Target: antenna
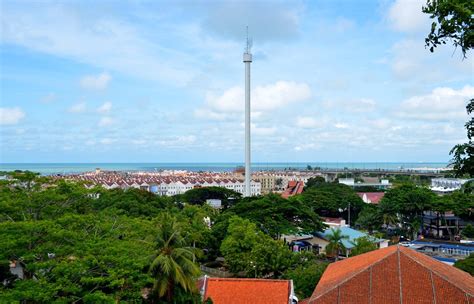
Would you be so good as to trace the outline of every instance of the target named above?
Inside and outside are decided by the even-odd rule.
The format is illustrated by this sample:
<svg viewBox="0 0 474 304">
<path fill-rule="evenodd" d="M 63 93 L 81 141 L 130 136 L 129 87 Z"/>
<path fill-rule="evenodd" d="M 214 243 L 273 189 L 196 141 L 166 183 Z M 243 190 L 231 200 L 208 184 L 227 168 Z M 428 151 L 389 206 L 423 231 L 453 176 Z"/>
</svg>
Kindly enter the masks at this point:
<svg viewBox="0 0 474 304">
<path fill-rule="evenodd" d="M 245 53 L 248 53 L 249 54 L 252 46 L 252 42 L 253 44 L 252 38 L 249 38 L 248 31 L 248 26 L 246 26 L 246 48 Z"/>
</svg>

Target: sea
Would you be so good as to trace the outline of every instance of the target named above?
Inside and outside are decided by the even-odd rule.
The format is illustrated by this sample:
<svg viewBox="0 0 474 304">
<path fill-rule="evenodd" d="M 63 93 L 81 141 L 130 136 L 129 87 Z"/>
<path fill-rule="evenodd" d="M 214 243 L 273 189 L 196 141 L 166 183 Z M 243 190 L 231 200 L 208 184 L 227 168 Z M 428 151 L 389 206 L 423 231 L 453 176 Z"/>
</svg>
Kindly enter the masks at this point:
<svg viewBox="0 0 474 304">
<path fill-rule="evenodd" d="M 93 171 L 99 168 L 106 171 L 149 172 L 164 170 L 177 170 L 219 172 L 228 172 L 244 165 L 243 163 L 233 162 L 222 162 L 218 163 L 0 163 L 0 171 L 27 170 L 40 173 L 41 175 L 73 174 Z M 309 166 L 323 170 L 359 169 L 364 170 L 408 170 L 429 171 L 446 168 L 449 164 L 441 162 L 256 162 L 251 165 L 253 171 L 263 171 L 293 169 L 305 169 Z"/>
</svg>

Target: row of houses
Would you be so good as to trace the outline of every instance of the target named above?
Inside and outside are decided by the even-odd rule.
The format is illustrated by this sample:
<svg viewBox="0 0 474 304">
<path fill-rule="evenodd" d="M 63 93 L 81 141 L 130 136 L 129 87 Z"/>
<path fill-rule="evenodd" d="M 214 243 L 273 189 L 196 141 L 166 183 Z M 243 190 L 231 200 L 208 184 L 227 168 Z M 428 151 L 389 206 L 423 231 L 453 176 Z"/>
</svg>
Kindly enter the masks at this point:
<svg viewBox="0 0 474 304">
<path fill-rule="evenodd" d="M 140 175 L 136 174 L 84 174 L 82 175 L 74 175 L 68 176 L 68 179 L 79 181 L 90 182 L 89 188 L 99 184 L 106 189 L 114 189 L 118 188 L 126 190 L 132 188 L 146 190 L 159 195 L 166 196 L 170 196 L 184 193 L 189 190 L 201 187 L 223 187 L 237 192 L 243 194 L 245 193 L 245 184 L 243 180 L 232 178 L 220 178 L 216 176 L 191 177 L 185 176 Z M 251 195 L 261 195 L 261 184 L 257 181 L 251 181 Z"/>
</svg>

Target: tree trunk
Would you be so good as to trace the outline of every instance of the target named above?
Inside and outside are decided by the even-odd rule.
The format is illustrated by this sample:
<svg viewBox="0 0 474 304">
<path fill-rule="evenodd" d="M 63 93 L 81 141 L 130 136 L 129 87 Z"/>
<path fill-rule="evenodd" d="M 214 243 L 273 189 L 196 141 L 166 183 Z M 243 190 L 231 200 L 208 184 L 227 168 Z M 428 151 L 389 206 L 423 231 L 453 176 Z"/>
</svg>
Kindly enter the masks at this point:
<svg viewBox="0 0 474 304">
<path fill-rule="evenodd" d="M 437 236 L 439 239 L 440 235 L 439 235 L 440 233 L 440 226 L 439 228 L 440 224 L 439 226 L 440 217 L 440 213 L 438 211 L 437 214 L 436 222 L 437 230 Z"/>
<path fill-rule="evenodd" d="M 166 293 L 167 301 L 170 303 L 172 303 L 172 301 L 174 290 L 174 284 L 173 280 L 170 280 L 168 283 L 167 291 Z"/>
</svg>

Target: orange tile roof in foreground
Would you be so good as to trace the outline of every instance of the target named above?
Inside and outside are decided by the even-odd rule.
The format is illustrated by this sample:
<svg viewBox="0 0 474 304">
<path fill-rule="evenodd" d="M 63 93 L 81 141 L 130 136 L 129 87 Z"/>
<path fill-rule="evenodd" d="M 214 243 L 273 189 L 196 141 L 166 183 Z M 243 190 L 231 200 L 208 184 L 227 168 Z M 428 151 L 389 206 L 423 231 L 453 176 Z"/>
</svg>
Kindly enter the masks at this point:
<svg viewBox="0 0 474 304">
<path fill-rule="evenodd" d="M 252 303 L 267 304 L 288 304 L 291 293 L 291 281 L 287 280 L 248 279 L 243 279 L 237 278 L 233 279 L 227 278 L 207 278 L 206 283 L 205 281 L 204 299 L 211 298 L 214 304 L 248 304 Z"/>
<path fill-rule="evenodd" d="M 467 303 L 474 303 L 474 278 L 465 272 L 436 260 L 426 255 L 401 246 L 392 246 L 374 251 L 331 264 L 327 268 L 310 298 L 306 300 L 308 304 L 345 303 L 357 304 L 362 303 L 398 303 Z"/>
</svg>

